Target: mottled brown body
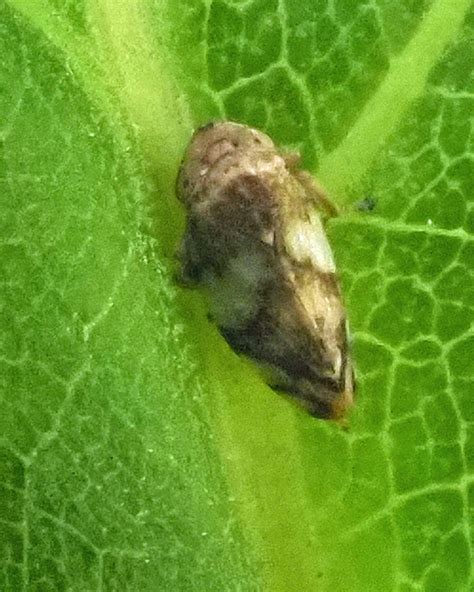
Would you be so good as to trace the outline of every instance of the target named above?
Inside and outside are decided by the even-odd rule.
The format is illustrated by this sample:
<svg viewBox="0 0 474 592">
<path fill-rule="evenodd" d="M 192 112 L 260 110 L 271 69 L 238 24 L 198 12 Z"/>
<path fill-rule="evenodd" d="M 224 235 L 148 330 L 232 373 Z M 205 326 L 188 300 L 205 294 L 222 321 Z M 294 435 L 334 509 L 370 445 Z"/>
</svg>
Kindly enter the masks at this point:
<svg viewBox="0 0 474 592">
<path fill-rule="evenodd" d="M 342 417 L 353 399 L 353 372 L 349 355 L 346 321 L 331 251 L 315 205 L 328 207 L 324 195 L 308 173 L 297 169 L 295 156 L 283 156 L 268 136 L 252 128 L 230 122 L 206 125 L 195 133 L 185 154 L 178 180 L 178 196 L 187 209 L 187 225 L 181 248 L 182 276 L 185 283 L 204 286 L 210 294 L 211 313 L 222 334 L 235 350 L 248 356 L 271 370 L 272 385 L 298 399 L 314 416 L 333 419 Z"/>
</svg>

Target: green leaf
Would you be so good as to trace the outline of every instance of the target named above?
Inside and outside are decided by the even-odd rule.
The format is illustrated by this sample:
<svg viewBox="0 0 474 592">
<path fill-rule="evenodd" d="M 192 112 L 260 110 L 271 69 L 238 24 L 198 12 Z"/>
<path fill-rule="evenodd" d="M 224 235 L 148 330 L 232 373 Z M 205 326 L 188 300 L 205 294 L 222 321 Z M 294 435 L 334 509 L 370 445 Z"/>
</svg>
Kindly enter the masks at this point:
<svg viewBox="0 0 474 592">
<path fill-rule="evenodd" d="M 184 0 L 102 1 L 12 0 L 1 5 L 0 130 L 1 367 L 0 462 L 0 589 L 8 591 L 236 590 L 307 591 L 463 591 L 473 588 L 474 436 L 474 338 L 472 73 L 473 7 L 470 0 L 332 0 Z M 353 336 L 359 391 L 349 430 L 312 419 L 266 387 L 251 364 L 235 355 L 209 323 L 200 295 L 174 286 L 174 254 L 184 220 L 173 191 L 180 158 L 194 126 L 213 118 L 229 118 L 262 128 L 284 147 L 301 151 L 305 166 L 316 173 L 343 211 L 327 228 L 339 265 Z M 376 200 L 374 212 L 358 211 L 354 204 L 370 196 Z"/>
</svg>

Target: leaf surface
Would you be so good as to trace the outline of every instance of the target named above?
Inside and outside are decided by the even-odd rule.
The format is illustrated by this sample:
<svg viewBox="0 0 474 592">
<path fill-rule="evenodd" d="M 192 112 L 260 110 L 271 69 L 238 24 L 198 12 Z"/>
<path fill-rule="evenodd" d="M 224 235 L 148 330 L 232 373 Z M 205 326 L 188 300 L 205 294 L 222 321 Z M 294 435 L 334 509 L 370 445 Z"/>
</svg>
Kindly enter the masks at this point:
<svg viewBox="0 0 474 592">
<path fill-rule="evenodd" d="M 377 1 L 333 0 L 271 0 L 42 2 L 11 0 L 0 8 L 2 64 L 0 71 L 1 295 L 0 538 L 1 590 L 168 590 L 463 591 L 472 588 L 472 543 L 474 430 L 473 381 L 474 241 L 472 121 L 473 96 L 472 53 L 474 14 L 470 0 Z M 340 272 L 353 334 L 359 389 L 349 431 L 308 417 L 265 386 L 252 366 L 232 353 L 210 324 L 200 294 L 184 292 L 173 285 L 174 253 L 184 222 L 173 192 L 180 157 L 194 127 L 213 118 L 229 118 L 262 128 L 288 150 L 298 150 L 344 212 L 327 227 Z M 359 211 L 355 204 L 369 197 L 376 202 L 374 211 Z"/>
</svg>

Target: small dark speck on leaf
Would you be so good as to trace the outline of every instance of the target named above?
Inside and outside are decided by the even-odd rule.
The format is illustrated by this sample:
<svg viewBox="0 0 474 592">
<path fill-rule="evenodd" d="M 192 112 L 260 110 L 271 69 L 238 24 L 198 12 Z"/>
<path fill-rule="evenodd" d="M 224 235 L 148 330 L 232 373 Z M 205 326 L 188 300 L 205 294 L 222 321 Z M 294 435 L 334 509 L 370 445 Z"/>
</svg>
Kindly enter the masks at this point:
<svg viewBox="0 0 474 592">
<path fill-rule="evenodd" d="M 372 196 L 368 196 L 363 199 L 357 202 L 356 202 L 355 206 L 358 211 L 363 212 L 370 212 L 374 210 L 376 206 L 377 202 L 376 198 Z"/>
</svg>

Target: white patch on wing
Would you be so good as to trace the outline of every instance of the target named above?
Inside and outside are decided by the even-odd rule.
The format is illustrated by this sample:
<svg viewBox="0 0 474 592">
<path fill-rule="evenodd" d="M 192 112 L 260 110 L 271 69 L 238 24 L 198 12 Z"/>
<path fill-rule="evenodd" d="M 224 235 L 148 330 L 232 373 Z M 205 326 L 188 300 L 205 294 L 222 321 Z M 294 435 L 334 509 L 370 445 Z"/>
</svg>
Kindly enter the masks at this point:
<svg viewBox="0 0 474 592">
<path fill-rule="evenodd" d="M 311 262 L 315 268 L 324 273 L 335 273 L 335 262 L 320 219 L 317 214 L 311 214 L 309 220 L 298 220 L 293 222 L 288 229 L 285 238 L 285 244 L 289 254 L 295 261 L 302 262 Z"/>
<path fill-rule="evenodd" d="M 213 317 L 217 323 L 227 327 L 235 327 L 244 323 L 255 315 L 260 305 L 259 294 L 260 287 L 268 278 L 270 271 L 267 267 L 263 254 L 256 250 L 245 250 L 236 257 L 230 260 L 227 268 L 222 276 L 211 276 L 205 280 L 211 297 L 211 310 Z"/>
</svg>

